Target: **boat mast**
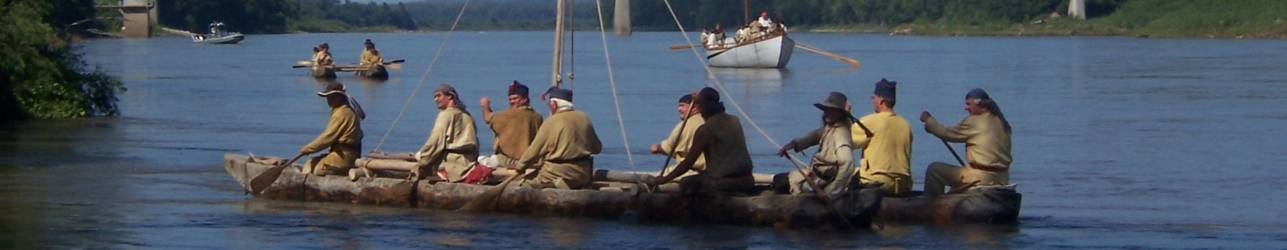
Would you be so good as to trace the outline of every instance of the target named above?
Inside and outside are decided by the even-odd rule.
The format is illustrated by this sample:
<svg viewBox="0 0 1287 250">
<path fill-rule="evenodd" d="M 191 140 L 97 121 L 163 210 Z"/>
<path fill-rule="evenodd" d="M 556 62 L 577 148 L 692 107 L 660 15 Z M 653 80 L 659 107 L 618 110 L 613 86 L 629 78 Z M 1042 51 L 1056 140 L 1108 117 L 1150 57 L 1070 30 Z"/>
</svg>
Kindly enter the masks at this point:
<svg viewBox="0 0 1287 250">
<path fill-rule="evenodd" d="M 750 23 L 749 18 L 749 0 L 744 0 L 744 20 L 743 24 L 747 24 Z M 743 26 L 739 25 L 735 27 L 741 27 Z"/>
<path fill-rule="evenodd" d="M 561 58 L 563 45 L 564 27 L 564 8 L 565 0 L 557 0 L 557 12 L 555 32 L 555 37 L 553 57 L 552 78 L 551 78 L 553 86 L 558 87 L 561 81 Z"/>
</svg>

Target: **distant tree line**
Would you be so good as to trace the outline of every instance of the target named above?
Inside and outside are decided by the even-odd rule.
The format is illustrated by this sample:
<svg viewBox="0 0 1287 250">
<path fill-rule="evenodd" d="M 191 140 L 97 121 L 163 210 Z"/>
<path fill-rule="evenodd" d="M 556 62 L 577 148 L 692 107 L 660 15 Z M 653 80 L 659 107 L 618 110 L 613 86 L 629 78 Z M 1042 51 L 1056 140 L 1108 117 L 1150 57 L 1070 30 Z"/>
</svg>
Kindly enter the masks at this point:
<svg viewBox="0 0 1287 250">
<path fill-rule="evenodd" d="M 758 17 L 760 12 L 769 12 L 771 17 L 793 26 L 862 25 L 895 26 L 907 23 L 954 23 L 1023 22 L 1067 11 L 1067 0 L 759 0 L 675 0 L 670 3 L 680 23 L 690 30 L 717 24 L 736 26 Z M 299 31 L 317 32 L 342 31 L 353 28 L 382 27 L 405 30 L 443 30 L 450 29 L 466 0 L 431 0 L 393 4 L 331 0 L 158 0 L 162 24 L 192 30 L 204 30 L 211 21 L 223 21 L 234 29 L 249 33 L 279 33 Z M 456 29 L 525 30 L 550 29 L 554 24 L 556 0 L 475 0 L 470 2 Z M 631 0 L 631 24 L 639 30 L 678 30 L 675 21 L 663 0 Z M 595 0 L 568 0 L 567 4 L 572 13 L 571 25 L 583 29 L 599 26 Z M 1128 0 L 1087 0 L 1087 13 L 1092 17 L 1110 14 Z M 615 0 L 600 0 L 606 25 L 611 25 Z"/>
<path fill-rule="evenodd" d="M 95 17 L 94 0 L 0 0 L 0 122 L 28 118 L 59 118 L 117 114 L 116 93 L 124 90 L 120 81 L 96 69 L 91 70 L 75 51 L 71 42 L 72 37 L 68 31 L 71 24 Z M 90 27 L 95 24 L 85 24 Z"/>
</svg>

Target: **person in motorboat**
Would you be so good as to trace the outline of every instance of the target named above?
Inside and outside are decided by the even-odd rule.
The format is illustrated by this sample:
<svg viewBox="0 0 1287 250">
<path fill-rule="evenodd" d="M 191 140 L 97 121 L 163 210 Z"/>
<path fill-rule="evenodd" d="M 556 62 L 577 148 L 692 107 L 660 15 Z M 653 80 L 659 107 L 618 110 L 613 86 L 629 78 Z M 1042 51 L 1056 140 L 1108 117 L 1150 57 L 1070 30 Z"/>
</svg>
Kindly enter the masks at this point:
<svg viewBox="0 0 1287 250">
<path fill-rule="evenodd" d="M 413 180 L 427 179 L 430 175 L 435 175 L 442 180 L 453 182 L 475 183 L 486 179 L 490 174 L 490 170 L 485 167 L 475 168 L 478 155 L 478 142 L 474 119 L 466 109 L 457 92 L 452 86 L 444 83 L 439 85 L 433 94 L 435 105 L 439 111 L 429 136 L 423 145 L 414 156 L 417 160 L 409 178 Z"/>
<path fill-rule="evenodd" d="M 725 108 L 719 98 L 719 92 L 707 86 L 697 94 L 695 101 L 705 122 L 694 131 L 692 144 L 688 149 L 683 161 L 676 165 L 673 170 L 664 176 L 646 179 L 645 183 L 652 186 L 669 182 L 687 174 L 698 160 L 704 158 L 706 163 L 705 171 L 679 179 L 681 195 L 692 196 L 746 195 L 754 189 L 753 164 L 746 146 L 745 134 L 738 118 L 725 112 Z"/>
<path fill-rule="evenodd" d="M 515 80 L 508 88 L 508 100 L 509 108 L 500 112 L 493 113 L 489 97 L 483 96 L 479 102 L 483 110 L 483 121 L 491 128 L 495 136 L 493 148 L 495 154 L 487 158 L 491 161 L 480 159 L 480 162 L 489 162 L 485 165 L 496 168 L 502 167 L 516 170 L 518 166 L 518 159 L 523 156 L 534 139 L 544 120 L 541 114 L 536 111 L 530 106 L 529 91 L 528 87 Z"/>
<path fill-rule="evenodd" d="M 945 186 L 951 187 L 955 190 L 966 190 L 974 186 L 1008 185 L 1010 165 L 1012 161 L 1011 150 L 1011 127 L 998 105 L 983 89 L 976 88 L 968 92 L 965 98 L 965 109 L 969 115 L 957 124 L 949 127 L 942 125 L 927 111 L 922 112 L 920 118 L 927 132 L 947 142 L 965 143 L 966 166 L 957 166 L 941 162 L 931 163 L 926 171 L 924 189 L 925 195 L 939 195 L 944 193 Z"/>
<path fill-rule="evenodd" d="M 674 127 L 668 136 L 663 141 L 650 145 L 650 152 L 654 154 L 662 154 L 675 158 L 676 165 L 668 166 L 663 170 L 663 173 L 673 172 L 678 163 L 684 161 L 693 140 L 693 136 L 697 129 L 705 123 L 705 121 L 697 110 L 698 105 L 694 103 L 692 94 L 685 94 L 679 100 L 678 105 L 679 121 Z M 705 161 L 704 156 L 699 155 L 697 160 L 689 168 L 694 171 L 684 175 L 685 176 L 705 171 Z"/>
<path fill-rule="evenodd" d="M 525 176 L 518 185 L 533 188 L 581 189 L 591 185 L 594 168 L 593 155 L 601 153 L 602 145 L 588 116 L 573 106 L 573 91 L 551 86 L 543 97 L 551 113 L 538 130 L 532 142 L 519 159 L 518 174 L 523 175 L 526 169 L 537 168 L 534 174 Z"/>
<path fill-rule="evenodd" d="M 316 95 L 326 98 L 328 105 L 331 109 L 329 122 L 323 132 L 315 139 L 301 148 L 298 154 L 303 155 L 313 154 L 327 148 L 331 149 L 327 154 L 311 158 L 306 162 L 302 172 L 308 174 L 322 175 L 348 173 L 348 169 L 353 168 L 356 160 L 360 155 L 364 135 L 360 123 L 365 118 L 365 114 L 355 100 L 346 93 L 344 85 L 338 82 L 333 82 Z"/>
<path fill-rule="evenodd" d="M 855 174 L 854 159 L 852 152 L 853 148 L 851 135 L 852 117 L 845 109 L 847 98 L 843 93 L 831 92 L 828 97 L 822 102 L 813 105 L 823 112 L 822 119 L 823 127 L 809 132 L 785 144 L 776 154 L 786 157 L 790 150 L 798 152 L 817 145 L 819 150 L 813 155 L 808 167 L 803 171 L 791 171 L 786 175 L 790 194 L 818 193 L 832 199 L 847 191 Z M 823 190 L 814 190 L 815 185 Z"/>
</svg>

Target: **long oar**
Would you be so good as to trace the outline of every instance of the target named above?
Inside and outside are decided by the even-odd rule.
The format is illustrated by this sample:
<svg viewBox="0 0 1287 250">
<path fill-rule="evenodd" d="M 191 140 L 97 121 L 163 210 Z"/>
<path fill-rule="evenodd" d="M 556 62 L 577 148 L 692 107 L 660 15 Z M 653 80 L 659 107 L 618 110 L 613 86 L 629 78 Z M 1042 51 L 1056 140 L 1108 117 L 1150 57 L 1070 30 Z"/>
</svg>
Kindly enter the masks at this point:
<svg viewBox="0 0 1287 250">
<path fill-rule="evenodd" d="M 807 174 L 799 164 L 788 154 L 788 159 L 800 174 L 805 177 L 805 181 L 815 192 L 819 199 L 823 200 L 837 215 L 847 225 L 849 229 L 856 229 L 849 221 L 840 210 L 830 199 L 826 194 L 824 190 L 817 186 L 814 180 L 815 176 Z"/>
<path fill-rule="evenodd" d="M 520 171 L 496 186 L 486 191 L 468 202 L 457 210 L 464 212 L 484 212 L 494 204 L 499 198 L 507 186 L 513 181 L 523 176 L 523 173 Z"/>
<path fill-rule="evenodd" d="M 252 194 L 258 194 L 275 182 L 280 176 L 283 170 L 287 167 L 291 165 L 300 158 L 308 154 L 300 154 L 289 161 L 281 165 L 275 166 L 265 171 L 250 181 L 250 186 Z"/>
<path fill-rule="evenodd" d="M 383 65 L 385 65 L 385 67 L 389 69 L 399 70 L 403 69 L 402 68 L 401 64 L 406 61 L 402 59 L 400 59 L 388 62 L 384 62 Z"/>
<path fill-rule="evenodd" d="M 675 44 L 677 45 L 672 45 L 668 48 L 671 50 L 676 50 L 693 48 L 695 46 L 690 45 L 680 44 Z"/>
<path fill-rule="evenodd" d="M 796 43 L 796 47 L 825 56 L 838 60 L 839 60 L 854 66 L 855 67 L 861 67 L 862 65 L 860 62 L 854 59 L 842 56 L 832 53 L 823 50 L 818 48 L 801 43 L 797 41 Z"/>
<path fill-rule="evenodd" d="M 681 136 L 685 128 L 694 109 L 692 105 L 696 99 L 697 93 L 693 93 L 692 96 L 693 97 L 688 103 L 688 108 L 685 113 L 684 118 L 679 128 L 679 132 Z M 667 154 L 661 170 L 658 177 L 662 177 L 666 175 L 666 168 L 668 167 L 669 163 L 673 157 L 673 153 L 678 147 L 680 143 L 676 141 L 669 152 L 672 152 L 672 154 Z M 640 203 L 638 210 L 642 210 L 643 207 L 650 202 L 656 190 L 649 188 L 648 196 L 643 203 Z"/>
</svg>

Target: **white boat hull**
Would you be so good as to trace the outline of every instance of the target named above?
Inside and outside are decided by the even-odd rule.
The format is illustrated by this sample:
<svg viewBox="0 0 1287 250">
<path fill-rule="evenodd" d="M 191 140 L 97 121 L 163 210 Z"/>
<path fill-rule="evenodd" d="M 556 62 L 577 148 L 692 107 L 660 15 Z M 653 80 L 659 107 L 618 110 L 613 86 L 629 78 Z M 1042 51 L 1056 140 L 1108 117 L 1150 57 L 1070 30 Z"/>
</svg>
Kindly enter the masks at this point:
<svg viewBox="0 0 1287 250">
<path fill-rule="evenodd" d="M 211 36 L 210 34 L 202 35 L 195 35 L 191 36 L 194 43 L 209 44 L 235 44 L 245 39 L 243 34 L 235 32 L 230 33 L 222 34 L 222 36 Z"/>
<path fill-rule="evenodd" d="M 727 48 L 719 48 L 717 49 L 707 48 L 707 56 L 710 66 L 715 67 L 744 68 L 784 68 L 790 60 L 793 50 L 795 46 L 795 42 L 788 37 L 784 35 L 748 44 L 742 44 Z"/>
</svg>

